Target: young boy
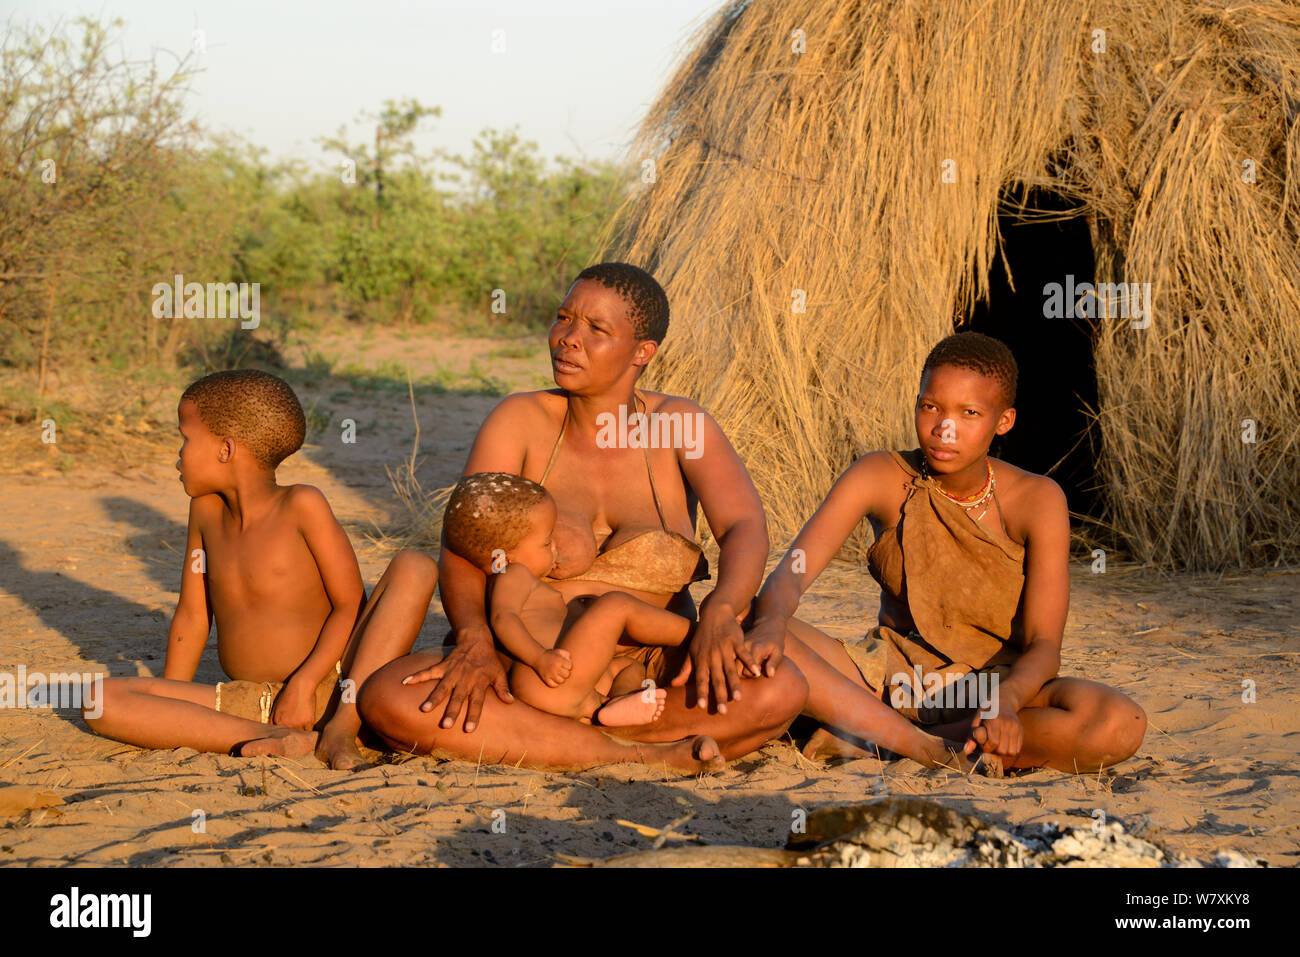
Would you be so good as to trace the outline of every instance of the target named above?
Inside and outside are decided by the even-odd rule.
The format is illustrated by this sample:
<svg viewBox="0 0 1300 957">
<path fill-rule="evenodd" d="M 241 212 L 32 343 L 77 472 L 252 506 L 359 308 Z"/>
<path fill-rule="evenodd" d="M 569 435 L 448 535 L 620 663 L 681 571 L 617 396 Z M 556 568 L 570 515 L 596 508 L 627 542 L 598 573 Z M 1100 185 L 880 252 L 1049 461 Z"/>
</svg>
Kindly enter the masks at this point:
<svg viewBox="0 0 1300 957">
<path fill-rule="evenodd" d="M 568 608 L 560 592 L 540 580 L 553 569 L 557 553 L 551 540 L 557 513 L 555 502 L 541 485 L 509 473 L 479 473 L 463 477 L 452 493 L 443 518 L 447 545 L 455 554 L 474 562 L 488 575 L 488 617 L 496 637 L 516 660 L 508 677 L 513 694 L 539 710 L 610 727 L 641 725 L 653 722 L 663 711 L 667 691 L 653 687 L 641 662 L 616 655 L 622 635 L 641 645 L 678 646 L 689 638 L 693 625 L 689 620 L 620 592 L 609 592 L 588 601 L 575 601 Z"/>
<path fill-rule="evenodd" d="M 988 456 L 993 438 L 1010 430 L 1015 422 L 1016 362 L 1005 344 L 968 331 L 940 340 L 924 362 L 915 408 L 916 450 L 865 454 L 842 475 L 761 590 L 748 643 L 759 661 L 779 661 L 783 653 L 797 664 L 811 687 L 805 712 L 823 724 L 805 754 L 860 754 L 857 745 L 868 740 L 926 763 L 966 767 L 960 755 L 944 756 L 945 742 L 959 741 L 966 755 L 1009 768 L 1049 767 L 1068 772 L 1091 772 L 1129 758 L 1141 743 L 1146 724 L 1144 711 L 1126 696 L 1097 682 L 1057 675 L 1069 598 L 1069 522 L 1065 497 L 1054 481 Z M 868 569 L 881 587 L 879 622 L 860 643 L 840 643 L 793 617 L 800 598 L 865 517 L 877 537 L 868 554 Z"/>
<path fill-rule="evenodd" d="M 312 752 L 341 675 L 340 662 L 365 595 L 358 563 L 349 541 L 319 490 L 305 485 L 279 486 L 274 472 L 281 462 L 300 447 L 305 437 L 305 414 L 289 385 L 271 374 L 250 370 L 216 372 L 189 385 L 179 401 L 179 479 L 191 500 L 179 601 L 169 633 L 163 678 L 108 678 L 102 688 L 102 716 L 85 720 L 95 733 L 146 748 L 188 747 L 207 752 L 301 756 Z M 234 680 L 211 686 L 192 682 L 215 617 L 218 655 L 223 669 Z"/>
</svg>

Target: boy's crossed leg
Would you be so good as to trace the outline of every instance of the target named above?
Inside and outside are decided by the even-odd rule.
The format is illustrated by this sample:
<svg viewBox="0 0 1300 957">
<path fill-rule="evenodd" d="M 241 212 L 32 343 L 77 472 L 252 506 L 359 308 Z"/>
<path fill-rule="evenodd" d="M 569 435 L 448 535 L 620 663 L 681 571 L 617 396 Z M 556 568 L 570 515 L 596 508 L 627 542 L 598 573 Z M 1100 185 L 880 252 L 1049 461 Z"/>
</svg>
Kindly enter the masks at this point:
<svg viewBox="0 0 1300 957">
<path fill-rule="evenodd" d="M 105 679 L 101 691 L 102 714 L 97 718 L 85 715 L 86 722 L 96 734 L 152 749 L 194 748 L 199 751 L 218 753 L 240 752 L 248 743 L 266 737 L 268 729 L 265 724 L 217 710 L 217 690 L 215 686 L 160 678 L 125 677 Z M 303 741 L 287 742 L 282 753 L 292 757 L 311 753 L 315 732 L 297 732 L 310 738 L 304 745 Z"/>
</svg>

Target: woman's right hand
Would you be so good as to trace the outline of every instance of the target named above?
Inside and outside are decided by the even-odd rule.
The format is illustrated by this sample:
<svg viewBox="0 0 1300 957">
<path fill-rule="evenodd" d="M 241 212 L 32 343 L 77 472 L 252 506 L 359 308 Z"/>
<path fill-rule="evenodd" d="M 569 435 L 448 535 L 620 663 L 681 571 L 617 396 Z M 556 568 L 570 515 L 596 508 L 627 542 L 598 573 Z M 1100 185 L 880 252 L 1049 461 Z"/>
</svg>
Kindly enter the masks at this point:
<svg viewBox="0 0 1300 957">
<path fill-rule="evenodd" d="M 403 685 L 432 681 L 438 682 L 420 707 L 423 712 L 432 712 L 446 701 L 446 707 L 439 726 L 445 729 L 454 726 L 462 709 L 466 709 L 464 731 L 471 734 L 477 726 L 489 686 L 503 703 L 512 703 L 514 699 L 509 690 L 506 672 L 495 650 L 494 641 L 490 628 L 485 624 L 454 630 L 455 645 L 448 655 L 435 665 L 403 678 Z"/>
</svg>

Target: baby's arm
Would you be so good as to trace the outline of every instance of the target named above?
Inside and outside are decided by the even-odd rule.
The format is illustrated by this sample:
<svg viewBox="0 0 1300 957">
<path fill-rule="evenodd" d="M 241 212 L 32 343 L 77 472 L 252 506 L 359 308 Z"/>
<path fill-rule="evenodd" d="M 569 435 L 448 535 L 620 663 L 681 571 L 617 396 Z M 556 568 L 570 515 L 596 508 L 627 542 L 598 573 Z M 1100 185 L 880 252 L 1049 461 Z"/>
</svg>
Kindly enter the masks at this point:
<svg viewBox="0 0 1300 957">
<path fill-rule="evenodd" d="M 496 637 L 511 655 L 535 671 L 549 687 L 554 687 L 564 682 L 571 671 L 571 663 L 567 652 L 546 648 L 536 641 L 522 620 L 521 613 L 538 580 L 524 565 L 512 563 L 496 577 L 493 583 L 489 610 L 491 627 Z"/>
<path fill-rule="evenodd" d="M 206 560 L 199 519 L 196 513 L 204 509 L 199 499 L 191 499 L 179 598 L 169 631 L 163 678 L 188 682 L 193 680 L 209 635 L 212 614 L 207 592 Z"/>
<path fill-rule="evenodd" d="M 342 657 L 365 596 L 357 559 L 347 535 L 333 515 L 326 499 L 317 488 L 298 484 L 289 491 L 289 506 L 314 560 L 332 609 L 322 626 L 313 650 L 287 681 L 273 709 L 272 722 L 309 730 L 314 719 L 314 696 L 316 688 Z"/>
</svg>

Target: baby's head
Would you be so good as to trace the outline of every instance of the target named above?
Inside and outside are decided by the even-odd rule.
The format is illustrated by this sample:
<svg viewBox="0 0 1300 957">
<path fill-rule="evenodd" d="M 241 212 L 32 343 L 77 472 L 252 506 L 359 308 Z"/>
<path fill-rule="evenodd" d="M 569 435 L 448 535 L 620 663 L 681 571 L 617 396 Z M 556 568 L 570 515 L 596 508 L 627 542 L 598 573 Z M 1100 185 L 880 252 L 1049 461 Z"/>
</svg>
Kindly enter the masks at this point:
<svg viewBox="0 0 1300 957">
<path fill-rule="evenodd" d="M 520 476 L 502 472 L 474 473 L 462 478 L 453 491 L 444 512 L 443 527 L 448 548 L 489 574 L 504 570 L 506 563 L 521 563 L 540 579 L 554 567 L 555 553 L 552 537 L 557 508 L 550 495 L 541 485 Z"/>
<path fill-rule="evenodd" d="M 178 416 L 184 441 L 178 466 L 190 495 L 200 494 L 217 480 L 214 463 L 226 464 L 232 461 L 272 473 L 283 460 L 301 447 L 305 437 L 305 417 L 298 399 L 286 382 L 271 374 L 254 370 L 231 370 L 213 373 L 194 382 L 185 390 L 178 405 Z"/>
</svg>

